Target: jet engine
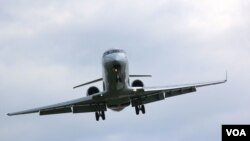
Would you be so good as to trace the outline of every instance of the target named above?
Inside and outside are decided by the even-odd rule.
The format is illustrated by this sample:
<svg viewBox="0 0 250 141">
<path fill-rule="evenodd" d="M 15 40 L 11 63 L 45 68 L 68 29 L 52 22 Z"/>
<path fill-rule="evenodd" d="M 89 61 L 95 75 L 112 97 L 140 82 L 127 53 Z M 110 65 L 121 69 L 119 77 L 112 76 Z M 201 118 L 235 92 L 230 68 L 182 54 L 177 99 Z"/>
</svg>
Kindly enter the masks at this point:
<svg viewBox="0 0 250 141">
<path fill-rule="evenodd" d="M 89 96 L 100 92 L 98 88 L 94 86 L 90 87 L 87 91 L 87 96 Z"/>
<path fill-rule="evenodd" d="M 142 81 L 140 80 L 134 80 L 132 83 L 132 87 L 143 87 L 144 85 Z"/>
</svg>

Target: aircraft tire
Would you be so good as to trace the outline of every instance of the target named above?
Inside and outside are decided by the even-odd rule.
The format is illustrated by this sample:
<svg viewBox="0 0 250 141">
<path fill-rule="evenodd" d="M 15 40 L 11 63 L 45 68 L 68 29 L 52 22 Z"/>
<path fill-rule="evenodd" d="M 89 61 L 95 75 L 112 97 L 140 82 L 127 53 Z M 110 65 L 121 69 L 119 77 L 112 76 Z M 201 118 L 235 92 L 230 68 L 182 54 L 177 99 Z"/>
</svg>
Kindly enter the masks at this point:
<svg viewBox="0 0 250 141">
<path fill-rule="evenodd" d="M 139 110 L 140 112 L 139 107 L 140 106 L 135 106 L 135 109 L 136 115 L 139 115 Z"/>
<path fill-rule="evenodd" d="M 101 114 L 102 120 L 105 120 L 105 112 L 103 111 L 101 111 Z"/>
<path fill-rule="evenodd" d="M 141 110 L 144 115 L 145 113 L 145 106 L 143 105 L 141 105 Z"/>
<path fill-rule="evenodd" d="M 99 113 L 97 112 L 95 112 L 96 121 L 99 121 Z"/>
</svg>

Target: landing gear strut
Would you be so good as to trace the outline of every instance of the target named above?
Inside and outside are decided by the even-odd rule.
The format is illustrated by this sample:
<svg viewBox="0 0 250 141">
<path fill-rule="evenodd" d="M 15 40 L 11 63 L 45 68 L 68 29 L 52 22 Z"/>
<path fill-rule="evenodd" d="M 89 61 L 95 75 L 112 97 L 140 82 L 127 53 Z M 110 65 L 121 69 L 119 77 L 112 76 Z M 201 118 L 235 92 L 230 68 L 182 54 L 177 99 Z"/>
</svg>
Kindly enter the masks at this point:
<svg viewBox="0 0 250 141">
<path fill-rule="evenodd" d="M 105 112 L 103 111 L 98 111 L 96 112 L 95 113 L 96 121 L 99 121 L 100 116 L 101 117 L 103 121 L 104 119 L 105 121 Z"/>
<path fill-rule="evenodd" d="M 139 105 L 135 106 L 135 109 L 136 115 L 139 115 L 139 113 L 141 110 L 142 114 L 145 114 L 145 106 L 143 105 Z"/>
</svg>

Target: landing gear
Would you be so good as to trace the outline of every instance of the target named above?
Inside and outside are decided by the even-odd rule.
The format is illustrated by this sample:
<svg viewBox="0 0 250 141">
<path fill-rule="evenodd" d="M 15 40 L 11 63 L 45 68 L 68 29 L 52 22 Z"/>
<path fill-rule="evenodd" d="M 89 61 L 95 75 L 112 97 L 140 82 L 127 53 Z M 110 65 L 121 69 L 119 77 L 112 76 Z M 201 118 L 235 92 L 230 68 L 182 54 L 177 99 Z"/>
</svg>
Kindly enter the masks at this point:
<svg viewBox="0 0 250 141">
<path fill-rule="evenodd" d="M 99 121 L 100 116 L 101 117 L 103 121 L 104 119 L 105 121 L 105 112 L 103 111 L 98 111 L 96 112 L 95 113 L 96 121 Z"/>
<path fill-rule="evenodd" d="M 139 105 L 135 106 L 135 109 L 136 115 L 139 115 L 139 113 L 141 110 L 142 114 L 145 114 L 145 106 L 143 105 Z"/>
<path fill-rule="evenodd" d="M 102 115 L 101 113 L 102 120 L 105 120 L 105 112 L 103 111 L 101 111 Z"/>
<path fill-rule="evenodd" d="M 135 106 L 136 115 L 139 115 L 139 109 L 140 111 L 139 107 L 140 106 Z"/>
<path fill-rule="evenodd" d="M 145 113 L 145 106 L 143 105 L 141 105 L 141 110 L 144 115 Z"/>
<path fill-rule="evenodd" d="M 95 112 L 96 121 L 99 121 L 99 112 Z"/>
</svg>

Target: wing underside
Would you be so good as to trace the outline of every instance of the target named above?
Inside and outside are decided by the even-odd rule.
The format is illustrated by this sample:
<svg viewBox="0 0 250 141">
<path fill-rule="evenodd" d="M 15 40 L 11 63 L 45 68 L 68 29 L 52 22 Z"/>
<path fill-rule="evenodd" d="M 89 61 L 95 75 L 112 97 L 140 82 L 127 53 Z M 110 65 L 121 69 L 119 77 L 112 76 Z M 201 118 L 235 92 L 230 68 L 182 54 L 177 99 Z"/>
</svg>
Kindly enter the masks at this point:
<svg viewBox="0 0 250 141">
<path fill-rule="evenodd" d="M 11 113 L 6 114 L 9 116 L 18 115 L 24 114 L 35 113 L 39 112 L 40 115 L 61 114 L 62 113 L 81 113 L 88 112 L 103 111 L 107 111 L 106 106 L 103 102 L 99 100 L 99 101 L 94 100 L 94 96 L 98 96 L 103 94 L 104 93 L 99 93 L 92 96 L 90 96 L 77 99 L 69 101 L 56 104 L 43 107 L 36 108 L 22 111 Z"/>
<path fill-rule="evenodd" d="M 176 96 L 193 92 L 195 92 L 197 88 L 206 86 L 219 84 L 224 83 L 227 81 L 227 77 L 225 80 L 209 82 L 200 83 L 190 84 L 177 85 L 173 86 L 157 87 L 151 87 L 145 88 L 147 87 L 141 88 L 137 88 L 134 93 L 134 94 L 131 98 L 132 106 L 143 105 L 141 104 L 146 104 L 162 100 L 169 97 Z"/>
<path fill-rule="evenodd" d="M 105 98 L 102 96 L 106 94 L 105 93 L 105 92 L 102 92 L 89 96 L 73 100 L 52 105 L 21 111 L 12 113 L 8 113 L 9 116 L 25 114 L 34 113 L 39 113 L 41 115 L 62 114 L 60 113 L 83 113 L 87 112 L 106 111 L 107 109 Z M 201 83 L 190 84 L 180 85 L 171 86 L 159 87 L 133 87 L 132 93 L 127 95 L 131 100 L 131 101 L 132 106 L 143 105 L 141 104 L 146 104 L 162 100 L 169 97 L 176 96 L 193 92 L 195 92 L 197 88 L 206 86 L 219 84 L 224 83 L 228 80 L 226 78 L 225 80 L 209 82 Z"/>
</svg>

